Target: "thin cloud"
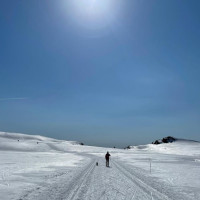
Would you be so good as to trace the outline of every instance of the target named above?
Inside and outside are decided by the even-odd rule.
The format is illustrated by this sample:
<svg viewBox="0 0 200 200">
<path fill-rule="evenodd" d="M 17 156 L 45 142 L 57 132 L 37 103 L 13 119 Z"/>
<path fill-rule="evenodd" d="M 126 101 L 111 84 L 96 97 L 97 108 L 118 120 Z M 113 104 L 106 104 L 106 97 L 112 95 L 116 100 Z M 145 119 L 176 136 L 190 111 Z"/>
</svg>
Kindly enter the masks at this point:
<svg viewBox="0 0 200 200">
<path fill-rule="evenodd" d="M 26 97 L 19 97 L 15 98 L 0 98 L 0 101 L 4 101 L 13 100 L 24 100 L 28 98 Z"/>
</svg>

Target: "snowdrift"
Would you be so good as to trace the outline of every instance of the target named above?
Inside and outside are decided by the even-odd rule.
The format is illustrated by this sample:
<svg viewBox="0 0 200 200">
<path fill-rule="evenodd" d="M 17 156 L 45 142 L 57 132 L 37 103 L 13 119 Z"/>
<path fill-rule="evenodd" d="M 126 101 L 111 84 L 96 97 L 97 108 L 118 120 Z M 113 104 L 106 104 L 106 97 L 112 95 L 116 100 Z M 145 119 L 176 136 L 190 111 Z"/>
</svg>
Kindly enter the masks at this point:
<svg viewBox="0 0 200 200">
<path fill-rule="evenodd" d="M 131 146 L 130 149 L 133 150 L 138 150 L 149 151 L 157 153 L 173 154 L 180 155 L 191 155 L 189 156 L 195 155 L 193 156 L 199 155 L 200 157 L 200 142 L 191 140 L 181 139 L 176 138 L 176 140 L 172 143 L 163 143 L 158 145 L 154 144 L 141 145 L 135 146 Z"/>
<path fill-rule="evenodd" d="M 59 151 L 63 151 L 63 152 L 67 151 L 69 146 L 76 145 L 80 145 L 80 143 L 79 142 L 71 141 L 58 140 L 51 138 L 41 136 L 37 135 L 29 135 L 17 133 L 14 133 L 0 132 L 0 150 L 3 151 L 27 151 L 40 152 Z"/>
</svg>

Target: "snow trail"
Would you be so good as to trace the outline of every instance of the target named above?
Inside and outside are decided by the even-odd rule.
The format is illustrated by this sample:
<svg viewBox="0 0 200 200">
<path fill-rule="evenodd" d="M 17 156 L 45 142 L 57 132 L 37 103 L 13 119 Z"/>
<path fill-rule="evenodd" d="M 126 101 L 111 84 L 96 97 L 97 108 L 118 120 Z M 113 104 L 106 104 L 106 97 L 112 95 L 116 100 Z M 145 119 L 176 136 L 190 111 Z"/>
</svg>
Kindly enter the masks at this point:
<svg viewBox="0 0 200 200">
<path fill-rule="evenodd" d="M 154 200 L 171 200 L 177 198 L 171 198 L 166 195 L 168 194 L 161 193 L 156 187 L 156 189 L 152 187 L 147 183 L 139 178 L 135 174 L 140 173 L 135 170 L 134 175 L 125 164 L 123 167 L 123 164 L 116 160 L 112 159 L 112 167 L 105 167 L 105 162 L 104 158 L 100 158 L 95 156 L 90 156 L 90 161 L 82 167 L 80 167 L 71 172 L 71 179 L 68 173 L 64 173 L 60 176 L 58 180 L 52 184 L 47 184 L 42 187 L 36 189 L 21 197 L 20 200 L 31 200 L 35 199 L 40 200 L 91 200 L 107 200 L 105 199 L 114 200 L 147 200 L 145 199 Z M 99 162 L 99 166 L 95 166 L 97 159 Z M 172 189 L 170 193 L 173 193 Z"/>
<path fill-rule="evenodd" d="M 146 145 L 135 147 L 130 150 L 114 149 L 86 146 L 79 145 L 77 142 L 69 141 L 63 141 L 37 136 L 28 136 L 20 134 L 9 134 L 0 132 L 0 191 L 2 199 L 11 200 L 95 200 L 177 200 L 195 200 L 200 199 L 200 186 L 199 182 L 200 174 L 199 162 L 200 158 L 200 144 L 196 142 L 186 141 L 178 141 L 173 144 L 163 144 L 158 146 L 152 145 Z M 104 156 L 107 151 L 111 153 L 110 168 L 105 167 L 105 160 Z M 149 158 L 152 163 L 152 169 L 150 174 L 150 167 Z M 99 166 L 95 166 L 98 160 Z"/>
</svg>

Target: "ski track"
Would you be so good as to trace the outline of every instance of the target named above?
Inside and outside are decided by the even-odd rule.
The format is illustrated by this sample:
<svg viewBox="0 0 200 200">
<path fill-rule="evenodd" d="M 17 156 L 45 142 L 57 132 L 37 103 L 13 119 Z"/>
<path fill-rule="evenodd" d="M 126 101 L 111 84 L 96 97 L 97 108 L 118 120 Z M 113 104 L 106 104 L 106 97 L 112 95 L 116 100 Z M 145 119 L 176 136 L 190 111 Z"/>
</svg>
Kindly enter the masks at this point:
<svg viewBox="0 0 200 200">
<path fill-rule="evenodd" d="M 195 199 L 199 199 L 198 194 L 193 193 L 195 192 L 188 191 L 188 187 L 184 192 L 182 189 L 183 188 L 175 187 L 154 177 L 149 174 L 144 172 L 141 168 L 135 167 L 131 165 L 118 161 L 113 161 L 114 166 L 120 170 L 127 178 L 131 179 L 133 183 L 137 186 L 139 186 L 139 190 L 142 189 L 142 191 L 147 193 L 147 194 L 151 193 L 151 199 L 173 200 L 184 199 L 191 200 Z"/>
<path fill-rule="evenodd" d="M 56 200 L 73 199 L 78 192 L 79 192 L 80 188 L 84 181 L 88 180 L 88 176 L 90 175 L 92 170 L 94 167 L 94 162 L 92 158 L 87 164 L 82 167 L 78 167 L 74 169 L 67 169 L 66 172 L 59 172 L 54 176 L 52 177 L 53 181 L 49 183 L 47 182 L 40 186 L 38 186 L 28 191 L 19 198 L 19 200 L 35 200 L 33 199 L 42 200 Z"/>
<path fill-rule="evenodd" d="M 128 165 L 121 162 L 117 160 L 112 160 L 111 167 L 107 168 L 105 166 L 105 159 L 93 156 L 89 156 L 91 160 L 81 168 L 81 167 L 72 170 L 65 173 L 63 172 L 59 175 L 57 179 L 49 184 L 47 183 L 28 192 L 22 196 L 19 200 L 35 200 L 33 199 L 42 200 L 95 200 L 113 200 L 111 199 L 120 200 L 173 200 L 182 199 L 180 196 L 176 195 L 172 188 L 168 187 L 161 182 L 154 181 L 150 175 L 143 174 L 141 170 Z M 95 165 L 96 161 L 100 162 L 99 163 L 99 167 Z"/>
<path fill-rule="evenodd" d="M 121 166 L 119 163 L 115 162 L 113 162 L 114 166 L 123 174 L 129 179 L 130 179 L 135 186 L 137 192 L 138 191 L 140 193 L 146 193 L 147 200 L 148 199 L 166 200 L 171 200 L 171 198 L 170 198 L 164 194 L 159 191 L 158 188 L 154 189 L 153 187 L 146 183 L 141 179 L 136 176 L 135 173 L 131 172 L 126 167 L 121 164 Z"/>
</svg>

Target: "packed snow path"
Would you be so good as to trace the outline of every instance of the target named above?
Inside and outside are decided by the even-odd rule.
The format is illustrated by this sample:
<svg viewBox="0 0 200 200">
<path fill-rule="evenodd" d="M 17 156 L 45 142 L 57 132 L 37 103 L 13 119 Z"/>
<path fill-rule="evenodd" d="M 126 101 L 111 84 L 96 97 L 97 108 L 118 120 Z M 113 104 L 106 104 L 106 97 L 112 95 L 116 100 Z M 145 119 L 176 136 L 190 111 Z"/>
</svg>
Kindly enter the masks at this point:
<svg viewBox="0 0 200 200">
<path fill-rule="evenodd" d="M 125 200 L 137 199 L 142 200 L 200 200 L 200 143 L 198 142 L 178 139 L 175 143 L 156 145 L 141 145 L 133 147 L 129 150 L 105 148 L 99 147 L 83 146 L 76 142 L 70 141 L 57 140 L 40 136 L 35 136 L 20 134 L 0 132 L 0 199 L 5 200 L 74 200 L 78 199 L 83 200 L 100 200 L 107 199 L 112 200 L 116 199 Z M 106 169 L 104 155 L 108 150 L 111 155 L 111 167 Z M 96 162 L 99 162 L 99 166 L 96 166 Z M 152 167 L 150 172 L 150 162 Z"/>
<path fill-rule="evenodd" d="M 167 188 L 167 186 L 162 183 L 157 183 L 152 180 L 151 176 L 145 176 L 139 168 L 135 168 L 131 166 L 126 165 L 116 159 L 114 160 L 111 159 L 110 166 L 109 168 L 105 167 L 105 159 L 93 156 L 90 156 L 90 161 L 82 167 L 77 168 L 70 172 L 69 171 L 63 172 L 57 175 L 56 181 L 50 184 L 46 184 L 31 191 L 23 195 L 19 200 L 31 200 L 35 199 L 40 200 L 98 200 L 117 199 L 122 200 L 130 200 L 134 199 L 143 200 L 149 199 L 150 200 L 161 200 L 182 199 L 179 197 L 173 192 L 172 188 Z M 96 161 L 99 161 L 99 166 L 96 166 Z"/>
</svg>

